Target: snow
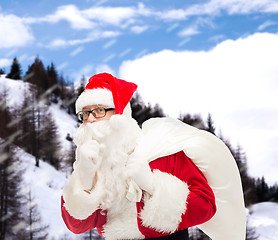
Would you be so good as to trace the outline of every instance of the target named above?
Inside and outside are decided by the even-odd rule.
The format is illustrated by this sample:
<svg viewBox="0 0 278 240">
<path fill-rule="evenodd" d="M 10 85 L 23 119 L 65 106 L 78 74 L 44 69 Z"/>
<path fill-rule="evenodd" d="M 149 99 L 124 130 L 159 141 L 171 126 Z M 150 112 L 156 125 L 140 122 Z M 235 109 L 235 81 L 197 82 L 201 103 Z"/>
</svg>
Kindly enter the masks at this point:
<svg viewBox="0 0 278 240">
<path fill-rule="evenodd" d="M 49 229 L 48 234 L 49 239 L 60 239 L 66 235 L 70 235 L 74 236 L 74 234 L 70 234 L 65 225 L 63 221 L 61 216 L 60 203 L 61 198 L 62 190 L 67 181 L 66 177 L 61 173 L 56 170 L 51 166 L 47 163 L 40 161 L 40 167 L 35 167 L 35 158 L 31 155 L 25 152 L 18 147 L 16 150 L 16 155 L 20 160 L 21 164 L 21 168 L 25 170 L 23 177 L 23 182 L 22 193 L 26 195 L 30 189 L 32 194 L 33 195 L 39 211 L 42 225 L 48 225 Z"/>
<path fill-rule="evenodd" d="M 278 203 L 268 202 L 261 202 L 263 203 L 254 204 L 250 210 L 249 222 L 250 226 L 254 227 L 258 236 L 258 240 L 277 240 L 278 238 Z"/>
<path fill-rule="evenodd" d="M 6 93 L 8 94 L 7 99 L 7 105 L 10 107 L 15 107 L 20 105 L 21 104 L 22 104 L 24 97 L 24 90 L 28 90 L 28 83 L 24 82 L 20 80 L 14 80 L 6 78 L 5 75 L 0 75 L 0 93 L 1 93 L 5 90 L 9 91 Z"/>
<path fill-rule="evenodd" d="M 80 235 L 76 235 L 70 232 L 66 227 L 62 219 L 60 207 L 62 190 L 68 180 L 65 173 L 58 171 L 46 162 L 40 161 L 40 167 L 35 167 L 35 157 L 16 147 L 16 156 L 20 162 L 20 169 L 24 170 L 23 176 L 22 193 L 26 195 L 30 189 L 31 191 L 39 210 L 42 223 L 42 225 L 49 225 L 48 234 L 48 239 L 54 240 L 59 239 L 81 239 Z M 70 143 L 66 139 L 68 132 L 72 137 L 76 130 L 77 122 L 74 118 L 68 114 L 56 104 L 52 104 L 49 108 L 58 129 L 58 133 L 61 146 L 61 150 L 68 150 L 70 147 Z M 7 105 L 10 107 L 18 107 L 22 104 L 24 97 L 24 90 L 28 92 L 29 84 L 20 80 L 13 80 L 5 78 L 5 75 L 0 75 L 0 93 L 7 89 Z"/>
<path fill-rule="evenodd" d="M 61 145 L 61 151 L 66 150 L 70 148 L 70 142 L 65 140 L 68 133 L 72 137 L 76 131 L 77 125 L 77 121 L 75 117 L 65 113 L 65 111 L 57 104 L 51 104 L 49 108 L 53 118 L 58 128 L 58 134 Z M 28 94 L 29 88 L 29 84 L 21 80 L 14 80 L 6 78 L 5 75 L 0 75 L 0 94 L 5 90 L 7 91 L 7 105 L 12 108 L 20 107 L 23 102 L 24 96 L 24 89 Z"/>
<path fill-rule="evenodd" d="M 22 192 L 26 194 L 30 188 L 34 196 L 40 213 L 42 224 L 49 226 L 48 233 L 48 239 L 54 240 L 59 239 L 79 239 L 83 236 L 72 234 L 66 227 L 61 217 L 60 202 L 63 187 L 64 187 L 68 180 L 65 173 L 58 171 L 47 163 L 40 161 L 40 167 L 35 167 L 35 158 L 18 147 L 16 150 L 16 155 L 19 159 L 21 168 L 25 170 L 23 174 L 23 185 Z M 278 203 L 265 202 L 263 203 L 255 204 L 249 211 L 249 224 L 254 227 L 258 236 L 258 240 L 277 240 L 278 232 Z M 58 128 L 58 132 L 62 148 L 69 149 L 69 142 L 65 139 L 68 133 L 73 136 L 76 130 L 76 120 L 57 105 L 53 103 L 50 107 L 51 114 L 52 114 Z M 22 102 L 24 95 L 23 93 L 24 89 L 28 89 L 28 84 L 19 80 L 11 80 L 2 75 L 0 78 L 0 93 L 4 89 L 8 89 L 8 99 L 7 104 L 11 107 L 19 106 Z"/>
<path fill-rule="evenodd" d="M 70 148 L 70 144 L 69 141 L 65 141 L 67 135 L 68 133 L 71 137 L 75 134 L 77 126 L 77 122 L 76 118 L 73 117 L 68 114 L 66 114 L 64 110 L 60 108 L 61 107 L 57 104 L 53 104 L 50 106 L 50 110 L 52 114 L 52 116 L 55 121 L 56 125 L 58 128 L 58 133 L 60 140 L 61 144 L 62 142 L 62 147 L 68 149 Z"/>
</svg>

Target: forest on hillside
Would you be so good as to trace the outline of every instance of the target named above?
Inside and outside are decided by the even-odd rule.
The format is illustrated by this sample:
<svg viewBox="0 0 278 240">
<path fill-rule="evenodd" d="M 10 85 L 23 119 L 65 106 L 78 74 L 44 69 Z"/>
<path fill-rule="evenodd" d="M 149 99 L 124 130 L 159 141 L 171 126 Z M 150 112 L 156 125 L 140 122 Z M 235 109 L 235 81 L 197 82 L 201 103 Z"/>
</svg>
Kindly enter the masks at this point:
<svg viewBox="0 0 278 240">
<path fill-rule="evenodd" d="M 39 220 L 36 213 L 38 210 L 34 208 L 29 208 L 29 211 L 23 216 L 21 209 L 22 202 L 32 202 L 32 192 L 29 192 L 27 197 L 20 196 L 17 183 L 21 181 L 21 173 L 12 167 L 16 161 L 13 156 L 14 146 L 17 146 L 35 157 L 36 161 L 33 163 L 40 168 L 40 161 L 47 162 L 59 171 L 71 168 L 74 161 L 74 155 L 75 147 L 72 141 L 73 136 L 68 135 L 67 139 L 71 144 L 72 148 L 65 154 L 61 155 L 56 123 L 49 111 L 50 104 L 57 104 L 70 115 L 75 115 L 75 101 L 80 94 L 84 89 L 87 80 L 82 76 L 78 87 L 75 87 L 73 83 L 66 80 L 63 74 L 58 73 L 53 62 L 45 67 L 42 61 L 37 56 L 24 74 L 19 61 L 15 57 L 9 70 L 0 69 L 0 74 L 6 74 L 7 81 L 11 79 L 25 82 L 29 84 L 29 90 L 24 93 L 24 98 L 21 105 L 16 108 L 10 107 L 7 103 L 7 91 L 0 92 L 0 169 L 1 186 L 0 197 L 1 204 L 0 215 L 0 240 L 6 239 L 5 236 L 13 236 L 12 227 L 18 225 L 22 221 L 28 221 L 31 225 Z M 248 174 L 246 153 L 243 146 L 233 146 L 227 137 L 217 136 L 227 145 L 234 157 L 240 172 L 244 194 L 245 203 L 247 208 L 253 204 L 266 201 L 278 202 L 278 185 L 269 185 L 264 178 L 254 178 Z M 132 114 L 140 126 L 148 119 L 155 117 L 162 117 L 166 116 L 163 110 L 158 104 L 154 106 L 145 103 L 138 93 L 131 100 Z M 206 119 L 202 119 L 199 115 L 183 114 L 178 118 L 183 122 L 193 126 L 210 132 L 215 135 L 217 126 L 214 125 L 213 118 L 209 113 Z M 45 239 L 46 236 L 40 234 L 45 231 L 46 226 L 40 226 L 42 227 L 33 231 L 24 229 L 18 234 L 16 239 Z M 191 234 L 191 240 L 209 239 L 202 233 L 198 231 Z M 256 237 L 253 229 L 248 228 L 247 235 L 247 240 L 256 239 Z M 85 239 L 96 239 L 98 238 L 93 231 Z M 10 211 L 17 214 L 9 215 Z"/>
</svg>

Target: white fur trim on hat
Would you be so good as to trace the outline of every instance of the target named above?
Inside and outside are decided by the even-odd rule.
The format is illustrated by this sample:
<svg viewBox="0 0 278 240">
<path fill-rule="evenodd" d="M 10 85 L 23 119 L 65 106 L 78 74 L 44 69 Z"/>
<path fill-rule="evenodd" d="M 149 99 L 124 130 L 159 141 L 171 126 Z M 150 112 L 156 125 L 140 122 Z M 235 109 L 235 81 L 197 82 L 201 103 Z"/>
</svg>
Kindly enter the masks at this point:
<svg viewBox="0 0 278 240">
<path fill-rule="evenodd" d="M 96 89 L 87 89 L 83 92 L 81 94 L 76 101 L 76 113 L 77 113 L 82 110 L 85 106 L 94 105 L 103 105 L 107 107 L 114 107 L 114 104 L 112 92 L 110 90 L 102 88 L 98 88 Z"/>
</svg>

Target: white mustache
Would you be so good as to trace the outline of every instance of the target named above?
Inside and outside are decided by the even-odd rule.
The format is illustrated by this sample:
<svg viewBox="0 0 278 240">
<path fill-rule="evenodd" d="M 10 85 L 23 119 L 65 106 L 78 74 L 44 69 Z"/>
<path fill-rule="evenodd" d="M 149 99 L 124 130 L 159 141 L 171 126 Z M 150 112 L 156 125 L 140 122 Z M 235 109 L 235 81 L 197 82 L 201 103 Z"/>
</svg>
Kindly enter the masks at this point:
<svg viewBox="0 0 278 240">
<path fill-rule="evenodd" d="M 109 149 L 112 151 L 121 149 L 125 152 L 130 153 L 134 148 L 141 133 L 141 130 L 137 123 L 134 119 L 119 115 L 114 115 L 108 120 L 103 120 L 98 122 L 82 124 L 77 131 L 74 139 L 74 143 L 78 146 L 89 140 L 95 140 L 102 144 L 102 146 L 106 146 L 106 150 Z"/>
<path fill-rule="evenodd" d="M 91 123 L 82 124 L 78 129 L 74 138 L 74 142 L 76 145 L 81 144 L 89 140 L 93 140 L 102 141 L 110 134 L 111 130 L 111 128 L 108 120 L 102 120 L 102 121 Z"/>
</svg>

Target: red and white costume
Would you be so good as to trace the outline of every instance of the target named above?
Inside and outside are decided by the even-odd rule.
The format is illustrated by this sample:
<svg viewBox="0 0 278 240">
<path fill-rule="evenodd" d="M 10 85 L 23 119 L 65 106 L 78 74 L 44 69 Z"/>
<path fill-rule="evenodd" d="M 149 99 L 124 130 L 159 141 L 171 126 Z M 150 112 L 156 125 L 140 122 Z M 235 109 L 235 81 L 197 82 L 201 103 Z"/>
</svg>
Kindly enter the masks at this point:
<svg viewBox="0 0 278 240">
<path fill-rule="evenodd" d="M 121 168 L 122 176 L 115 178 L 118 184 L 122 183 L 124 187 L 119 189 L 118 193 L 111 199 L 107 207 L 103 207 L 103 185 L 97 182 L 90 195 L 85 192 L 81 179 L 83 175 L 81 168 L 80 150 L 77 146 L 76 161 L 74 165 L 74 170 L 68 184 L 64 189 L 62 199 L 62 216 L 68 228 L 75 233 L 82 233 L 97 227 L 98 232 L 108 240 L 125 239 L 145 239 L 163 236 L 197 225 L 214 240 L 245 240 L 245 212 L 240 177 L 234 160 L 226 146 L 217 138 L 208 132 L 199 130 L 174 119 L 166 118 L 156 118 L 148 120 L 144 123 L 133 150 L 123 156 Z M 125 165 L 131 160 L 148 162 L 153 176 L 153 190 L 152 194 L 140 190 L 136 184 L 125 173 Z M 114 118 L 110 117 L 112 123 Z"/>
<path fill-rule="evenodd" d="M 116 208 L 121 210 L 116 215 L 115 219 L 110 215 L 109 210 L 105 211 L 101 214 L 100 209 L 96 209 L 89 217 L 81 221 L 71 216 L 62 203 L 62 211 L 65 222 L 69 229 L 75 233 L 82 233 L 97 227 L 99 233 L 109 239 L 139 239 L 159 237 L 203 223 L 210 219 L 216 211 L 214 195 L 211 189 L 208 185 L 204 176 L 189 158 L 182 151 L 171 155 L 159 158 L 151 162 L 150 166 L 154 173 L 155 177 L 155 190 L 153 196 L 148 196 L 146 193 L 140 202 L 130 202 L 126 199 L 118 200 Z M 125 224 L 126 221 L 131 224 Z"/>
</svg>

